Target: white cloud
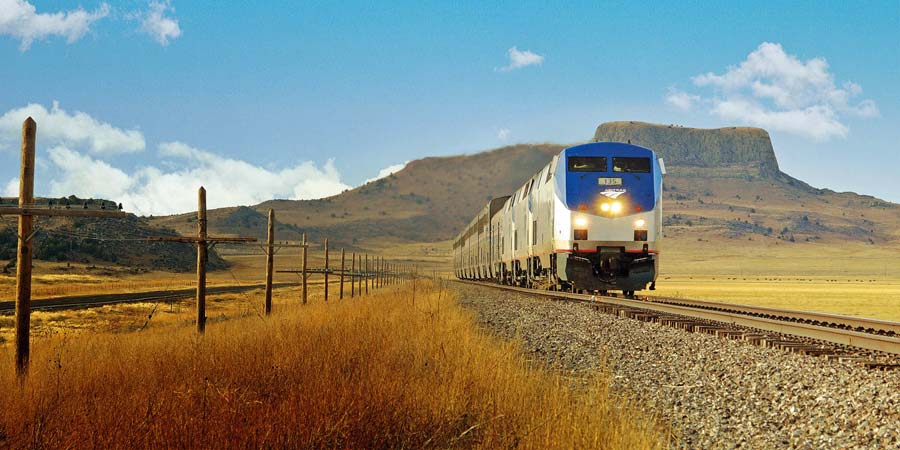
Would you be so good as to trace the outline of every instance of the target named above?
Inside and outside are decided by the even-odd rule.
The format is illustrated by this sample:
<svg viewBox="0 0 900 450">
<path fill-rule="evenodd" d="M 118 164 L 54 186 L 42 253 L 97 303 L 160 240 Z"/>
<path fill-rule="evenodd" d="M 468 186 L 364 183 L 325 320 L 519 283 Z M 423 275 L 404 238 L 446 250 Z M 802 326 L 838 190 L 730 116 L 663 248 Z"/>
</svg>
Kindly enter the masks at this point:
<svg viewBox="0 0 900 450">
<path fill-rule="evenodd" d="M 13 178 L 4 186 L 2 192 L 0 192 L 0 196 L 7 197 L 19 197 L 19 178 Z"/>
<path fill-rule="evenodd" d="M 267 170 L 244 161 L 227 158 L 177 142 L 169 142 L 159 145 L 159 156 L 175 160 L 177 169 L 167 171 L 154 167 L 143 167 L 130 174 L 105 162 L 61 146 L 50 149 L 50 158 L 58 173 L 50 185 L 51 195 L 60 197 L 74 194 L 80 196 L 105 198 L 123 203 L 126 210 L 143 215 L 160 215 L 196 211 L 196 190 L 202 185 L 208 189 L 208 204 L 210 208 L 255 204 L 274 198 L 307 199 L 324 197 L 337 194 L 351 187 L 343 183 L 331 159 L 320 168 L 310 161 L 278 171 Z"/>
<path fill-rule="evenodd" d="M 780 44 L 765 42 L 749 54 L 746 59 L 736 66 L 731 66 L 722 74 L 710 72 L 692 77 L 693 84 L 698 88 L 712 89 L 713 95 L 702 97 L 671 89 L 666 101 L 670 104 L 685 110 L 701 102 L 710 106 L 709 112 L 724 119 L 743 122 L 776 130 L 803 136 L 820 141 L 846 136 L 850 129 L 845 123 L 846 117 L 870 118 L 880 115 L 877 106 L 873 100 L 853 101 L 863 92 L 860 85 L 847 81 L 838 86 L 826 60 L 820 57 L 804 61 L 786 52 Z"/>
<path fill-rule="evenodd" d="M 509 140 L 512 131 L 506 128 L 502 128 L 498 131 L 497 136 L 497 138 L 502 141 L 505 142 Z"/>
<path fill-rule="evenodd" d="M 146 145 L 143 134 L 137 130 L 125 130 L 97 120 L 85 113 L 77 111 L 71 114 L 60 108 L 58 102 L 54 101 L 50 110 L 39 104 L 29 104 L 21 108 L 9 110 L 0 117 L 0 146 L 18 145 L 21 138 L 21 127 L 25 119 L 30 116 L 37 122 L 41 145 L 51 146 L 62 145 L 69 147 L 84 148 L 94 154 L 114 154 L 138 152 L 144 150 Z"/>
<path fill-rule="evenodd" d="M 665 100 L 670 105 L 682 111 L 689 111 L 693 109 L 695 105 L 701 102 L 701 98 L 696 95 L 689 94 L 683 91 L 674 88 L 670 88 Z"/>
<path fill-rule="evenodd" d="M 175 9 L 171 5 L 170 0 L 163 1 L 154 1 L 150 2 L 148 11 L 142 15 L 141 22 L 141 31 L 149 35 L 161 45 L 166 46 L 173 40 L 178 38 L 182 32 L 177 19 L 167 16 L 167 12 L 175 13 Z"/>
<path fill-rule="evenodd" d="M 363 184 L 366 184 L 379 179 L 384 178 L 398 172 L 405 168 L 410 161 L 405 161 L 405 162 L 397 164 L 392 165 L 385 168 L 381 169 L 375 177 L 365 180 Z"/>
<path fill-rule="evenodd" d="M 848 127 L 839 121 L 837 115 L 833 109 L 822 105 L 815 105 L 800 109 L 782 110 L 769 110 L 755 101 L 737 97 L 718 100 L 712 110 L 713 113 L 727 120 L 744 121 L 768 129 L 776 130 L 808 137 L 822 141 L 835 137 L 845 137 L 849 131 Z"/>
<path fill-rule="evenodd" d="M 518 47 L 513 47 L 507 50 L 509 61 L 509 65 L 494 70 L 505 72 L 518 69 L 532 65 L 540 65 L 544 60 L 544 56 L 533 52 L 529 50 L 521 51 L 516 48 Z"/>
<path fill-rule="evenodd" d="M 20 50 L 25 51 L 29 49 L 34 40 L 40 40 L 55 36 L 65 37 L 67 43 L 72 43 L 79 40 L 87 33 L 94 22 L 108 15 L 110 8 L 105 2 L 97 9 L 89 13 L 81 8 L 64 12 L 48 13 L 37 13 L 35 6 L 25 0 L 0 0 L 0 35 L 8 35 L 20 41 Z"/>
</svg>

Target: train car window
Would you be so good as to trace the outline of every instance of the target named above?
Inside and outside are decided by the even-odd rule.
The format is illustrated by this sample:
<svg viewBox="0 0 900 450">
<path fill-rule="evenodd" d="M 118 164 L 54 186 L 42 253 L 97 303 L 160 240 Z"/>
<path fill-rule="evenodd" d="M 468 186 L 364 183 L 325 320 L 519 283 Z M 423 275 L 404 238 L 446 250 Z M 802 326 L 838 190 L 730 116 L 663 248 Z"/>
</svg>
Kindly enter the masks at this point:
<svg viewBox="0 0 900 450">
<path fill-rule="evenodd" d="M 650 173 L 651 163 L 650 158 L 632 157 L 613 157 L 613 172 L 636 173 Z"/>
<path fill-rule="evenodd" d="M 568 170 L 571 172 L 607 172 L 607 157 L 593 157 L 571 156 L 567 158 L 568 166 Z"/>
</svg>

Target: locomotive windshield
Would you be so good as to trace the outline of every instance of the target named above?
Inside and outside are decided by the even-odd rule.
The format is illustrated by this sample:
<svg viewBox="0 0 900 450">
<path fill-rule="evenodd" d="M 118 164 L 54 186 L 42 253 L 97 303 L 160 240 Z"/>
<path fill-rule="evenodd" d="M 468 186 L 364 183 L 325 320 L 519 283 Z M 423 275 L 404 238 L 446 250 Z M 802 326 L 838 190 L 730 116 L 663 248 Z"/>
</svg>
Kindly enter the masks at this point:
<svg viewBox="0 0 900 450">
<path fill-rule="evenodd" d="M 632 157 L 613 157 L 613 172 L 636 173 L 650 173 L 651 169 L 651 165 L 650 158 Z"/>
<path fill-rule="evenodd" d="M 607 172 L 607 157 L 593 157 L 571 156 L 567 158 L 568 164 L 568 170 L 571 172 Z"/>
</svg>

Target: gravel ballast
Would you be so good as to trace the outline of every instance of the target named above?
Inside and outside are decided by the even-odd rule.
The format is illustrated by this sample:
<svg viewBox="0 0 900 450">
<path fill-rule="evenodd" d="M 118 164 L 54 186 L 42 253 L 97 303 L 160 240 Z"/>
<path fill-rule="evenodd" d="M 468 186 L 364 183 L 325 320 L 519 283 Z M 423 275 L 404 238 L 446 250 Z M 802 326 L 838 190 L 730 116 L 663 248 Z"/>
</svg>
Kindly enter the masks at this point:
<svg viewBox="0 0 900 450">
<path fill-rule="evenodd" d="M 525 349 L 553 366 L 566 371 L 592 371 L 604 367 L 611 372 L 613 392 L 632 396 L 672 425 L 674 446 L 678 448 L 900 448 L 900 371 L 874 371 L 853 364 L 796 354 L 705 334 L 692 333 L 664 326 L 600 313 L 587 304 L 556 301 L 543 297 L 451 282 L 462 305 L 474 311 L 480 323 L 504 338 L 520 338 Z"/>
</svg>

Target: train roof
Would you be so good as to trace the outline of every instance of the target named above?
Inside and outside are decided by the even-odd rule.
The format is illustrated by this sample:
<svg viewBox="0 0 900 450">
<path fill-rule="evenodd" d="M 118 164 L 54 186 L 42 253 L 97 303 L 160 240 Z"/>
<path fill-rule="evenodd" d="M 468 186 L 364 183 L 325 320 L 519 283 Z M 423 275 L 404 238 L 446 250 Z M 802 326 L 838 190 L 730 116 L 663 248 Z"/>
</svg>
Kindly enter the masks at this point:
<svg viewBox="0 0 900 450">
<path fill-rule="evenodd" d="M 655 151 L 649 148 L 629 143 L 604 141 L 602 142 L 592 142 L 578 145 L 566 148 L 562 152 L 585 150 L 595 150 L 599 148 L 604 150 L 615 151 L 627 150 L 634 151 L 647 151 L 655 155 L 657 155 Z"/>
</svg>

